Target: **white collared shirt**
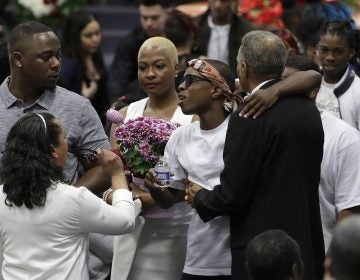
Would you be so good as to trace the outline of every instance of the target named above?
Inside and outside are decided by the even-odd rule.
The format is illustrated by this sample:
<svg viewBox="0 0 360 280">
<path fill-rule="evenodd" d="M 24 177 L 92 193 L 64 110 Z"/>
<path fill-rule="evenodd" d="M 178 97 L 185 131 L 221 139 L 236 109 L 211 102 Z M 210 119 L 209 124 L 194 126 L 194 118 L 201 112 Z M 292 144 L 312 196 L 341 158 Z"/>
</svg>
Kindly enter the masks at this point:
<svg viewBox="0 0 360 280">
<path fill-rule="evenodd" d="M 230 24 L 222 25 L 215 25 L 213 22 L 211 15 L 209 15 L 208 19 L 208 23 L 210 30 L 211 28 L 211 33 L 208 45 L 207 53 L 207 57 L 211 59 L 213 59 L 221 61 L 227 64 L 229 63 L 229 52 L 228 45 L 230 28 Z"/>
<path fill-rule="evenodd" d="M 258 90 L 265 84 L 268 82 L 274 80 L 272 79 L 268 80 L 267 80 L 263 82 L 258 85 L 252 90 L 250 94 L 253 94 L 254 93 Z"/>
</svg>

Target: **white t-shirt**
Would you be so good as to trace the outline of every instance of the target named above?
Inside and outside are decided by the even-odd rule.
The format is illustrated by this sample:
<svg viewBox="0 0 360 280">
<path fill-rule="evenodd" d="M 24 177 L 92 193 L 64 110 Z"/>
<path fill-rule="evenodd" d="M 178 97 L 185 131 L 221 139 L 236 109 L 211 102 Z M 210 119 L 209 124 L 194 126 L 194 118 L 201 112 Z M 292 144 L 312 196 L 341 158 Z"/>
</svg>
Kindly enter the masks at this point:
<svg viewBox="0 0 360 280">
<path fill-rule="evenodd" d="M 169 161 L 174 175 L 174 180 L 178 180 L 186 178 L 200 185 L 206 189 L 212 190 L 214 186 L 220 184 L 220 174 L 224 167 L 223 157 L 222 157 L 225 139 L 229 118 L 229 116 L 222 124 L 213 130 L 205 131 L 200 129 L 200 122 L 198 121 L 186 126 L 181 127 L 174 131 L 169 140 L 165 149 L 165 154 Z M 185 273 L 196 275 L 210 276 L 217 275 L 231 275 L 230 231 L 229 224 L 229 218 L 226 216 L 220 216 L 206 223 L 202 221 L 196 211 L 195 212 L 190 223 L 188 232 L 186 260 L 184 270 Z M 181 189 L 185 189 L 180 184 L 176 184 L 176 188 Z"/>
<path fill-rule="evenodd" d="M 155 205 L 150 208 L 147 208 L 144 214 L 145 218 L 171 218 L 173 224 L 188 224 L 193 212 L 192 208 L 185 202 L 180 202 L 167 209 L 164 209 L 159 206 Z M 125 119 L 125 122 L 132 119 L 142 116 L 146 107 L 149 98 L 145 98 L 138 101 L 134 102 L 129 105 Z M 170 121 L 178 123 L 182 125 L 190 124 L 194 115 L 185 115 L 182 111 L 180 107 L 178 106 L 173 115 Z M 144 188 L 145 191 L 149 191 L 148 190 Z"/>
<path fill-rule="evenodd" d="M 4 203 L 6 195 L 3 191 L 3 186 L 0 186 L 0 248 L 3 247 L 3 253 L 2 275 L 4 279 L 53 280 L 89 280 L 87 264 L 88 233 L 93 232 L 114 235 L 127 233 L 133 230 L 136 215 L 140 211 L 140 207 L 136 207 L 133 201 L 131 192 L 127 190 L 116 190 L 113 195 L 113 206 L 108 205 L 84 187 L 77 188 L 63 183 L 58 183 L 55 187 L 48 191 L 45 205 L 41 207 L 36 207 L 29 209 L 24 206 L 18 207 L 14 206 L 10 207 Z"/>
<path fill-rule="evenodd" d="M 215 25 L 212 20 L 212 16 L 208 16 L 208 24 L 211 31 L 208 46 L 207 52 L 207 56 L 208 58 L 218 60 L 228 64 L 229 50 L 228 44 L 229 40 L 230 24 L 220 25 Z"/>
<path fill-rule="evenodd" d="M 337 98 L 334 93 L 334 89 L 340 86 L 348 76 L 351 69 L 349 66 L 347 70 L 338 83 L 332 84 L 325 83 L 324 78 L 323 80 L 318 94 L 316 100 L 317 107 L 322 110 L 328 111 L 336 116 L 338 116 L 346 122 L 360 131 L 360 78 L 356 75 L 351 85 L 346 92 L 341 95 Z"/>
<path fill-rule="evenodd" d="M 340 211 L 356 206 L 360 205 L 360 133 L 355 129 L 343 121 L 326 112 L 321 112 L 322 121 L 324 132 L 324 151 L 321 166 L 321 172 L 319 196 L 322 222 L 326 252 L 332 239 L 332 232 L 337 220 Z"/>
<path fill-rule="evenodd" d="M 336 86 L 336 84 L 331 84 L 324 81 L 324 78 L 322 78 L 321 89 L 320 89 L 316 98 L 316 104 L 319 109 L 326 111 L 330 113 L 339 118 L 340 118 L 340 113 L 339 102 L 337 98 L 334 93 L 334 90 Z"/>
</svg>

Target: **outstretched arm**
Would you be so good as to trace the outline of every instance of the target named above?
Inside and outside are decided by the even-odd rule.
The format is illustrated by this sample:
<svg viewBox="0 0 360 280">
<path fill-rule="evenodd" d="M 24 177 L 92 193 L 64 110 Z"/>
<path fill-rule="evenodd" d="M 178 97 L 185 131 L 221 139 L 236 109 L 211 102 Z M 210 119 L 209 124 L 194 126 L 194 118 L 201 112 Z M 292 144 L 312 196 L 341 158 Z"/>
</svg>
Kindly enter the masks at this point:
<svg viewBox="0 0 360 280">
<path fill-rule="evenodd" d="M 281 81 L 266 89 L 261 89 L 257 91 L 253 94 L 245 97 L 244 100 L 245 105 L 241 111 L 239 115 L 245 118 L 249 118 L 251 117 L 255 119 L 272 106 L 273 106 L 278 99 L 283 96 L 288 95 L 306 94 L 315 89 L 319 87 L 321 82 L 321 76 L 318 72 L 311 70 L 306 71 L 298 71 L 294 73 L 287 78 Z"/>
<path fill-rule="evenodd" d="M 221 184 L 216 186 L 211 192 L 205 189 L 200 189 L 191 183 L 187 190 L 188 202 L 194 206 L 202 220 L 206 222 L 217 216 L 224 215 L 229 215 L 242 212 L 248 205 L 251 201 L 256 191 L 255 187 L 259 178 L 260 171 L 263 166 L 263 160 L 268 139 L 264 139 L 264 127 L 262 119 L 254 120 L 246 120 L 233 113 L 230 119 L 227 132 L 223 155 L 224 161 L 224 169 L 220 176 L 220 180 Z M 194 197 L 192 202 L 191 196 Z"/>
</svg>

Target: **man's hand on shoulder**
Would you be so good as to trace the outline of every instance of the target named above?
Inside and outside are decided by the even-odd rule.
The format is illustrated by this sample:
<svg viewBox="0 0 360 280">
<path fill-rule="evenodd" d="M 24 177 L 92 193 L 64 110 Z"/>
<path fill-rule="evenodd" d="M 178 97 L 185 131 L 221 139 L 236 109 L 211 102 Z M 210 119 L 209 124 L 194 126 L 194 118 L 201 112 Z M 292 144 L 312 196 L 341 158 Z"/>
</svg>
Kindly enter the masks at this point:
<svg viewBox="0 0 360 280">
<path fill-rule="evenodd" d="M 276 91 L 271 87 L 270 88 L 257 90 L 256 92 L 244 98 L 244 106 L 242 110 L 240 111 L 239 115 L 240 117 L 257 119 L 255 118 L 257 118 L 261 115 L 268 109 L 274 105 L 278 99 L 278 96 Z"/>
</svg>

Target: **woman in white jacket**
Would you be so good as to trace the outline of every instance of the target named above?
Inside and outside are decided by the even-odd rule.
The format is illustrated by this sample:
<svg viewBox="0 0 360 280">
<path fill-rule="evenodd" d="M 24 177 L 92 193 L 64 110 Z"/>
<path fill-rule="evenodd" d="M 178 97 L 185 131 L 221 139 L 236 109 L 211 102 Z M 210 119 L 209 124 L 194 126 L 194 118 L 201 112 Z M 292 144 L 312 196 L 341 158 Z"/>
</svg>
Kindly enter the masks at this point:
<svg viewBox="0 0 360 280">
<path fill-rule="evenodd" d="M 88 233 L 93 232 L 116 235 L 127 233 L 133 230 L 135 218 L 141 207 L 141 203 L 133 201 L 131 193 L 128 188 L 120 158 L 110 151 L 97 149 L 95 156 L 112 178 L 112 188 L 106 193 L 104 200 L 113 206 L 109 205 L 94 195 L 84 187 L 76 188 L 61 182 L 62 176 L 62 170 L 67 158 L 68 146 L 64 130 L 59 120 L 48 113 L 29 113 L 20 119 L 11 129 L 7 137 L 4 155 L 1 161 L 1 176 L 3 183 L 0 187 L 0 248 L 2 247 L 3 260 L 1 274 L 4 279 L 62 279 L 70 280 L 89 279 L 86 262 L 88 243 Z"/>
</svg>

